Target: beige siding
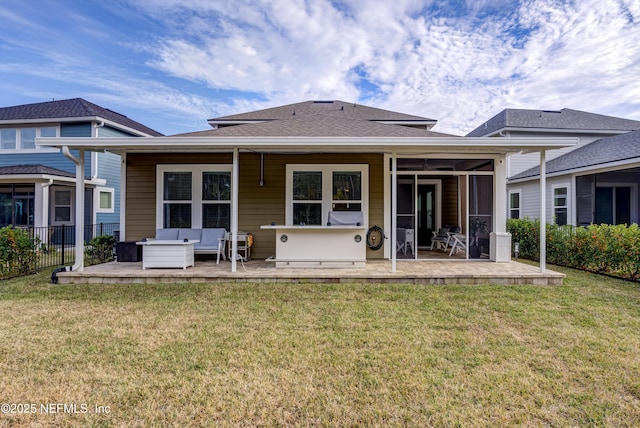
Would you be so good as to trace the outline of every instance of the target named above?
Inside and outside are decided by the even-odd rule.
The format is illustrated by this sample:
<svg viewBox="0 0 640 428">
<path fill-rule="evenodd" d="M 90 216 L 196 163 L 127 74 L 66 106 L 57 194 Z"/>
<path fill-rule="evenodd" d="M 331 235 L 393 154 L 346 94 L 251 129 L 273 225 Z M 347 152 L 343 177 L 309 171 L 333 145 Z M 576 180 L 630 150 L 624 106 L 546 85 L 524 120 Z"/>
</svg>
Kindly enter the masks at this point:
<svg viewBox="0 0 640 428">
<path fill-rule="evenodd" d="M 260 188 L 260 153 L 240 153 L 239 219 L 239 230 L 254 234 L 254 246 L 251 253 L 254 258 L 263 259 L 275 254 L 275 234 L 273 230 L 262 230 L 259 226 L 272 223 L 285 224 L 285 178 L 287 164 L 369 164 L 369 225 L 383 225 L 383 156 L 375 154 L 346 154 L 298 155 L 264 154 L 264 186 Z M 231 163 L 231 154 L 154 155 L 150 154 L 128 154 L 127 162 L 126 240 L 136 240 L 155 235 L 155 219 L 156 203 L 155 196 L 157 164 L 227 164 Z M 367 250 L 367 258 L 383 258 L 383 249 L 376 251 Z"/>
<path fill-rule="evenodd" d="M 456 225 L 460 226 L 460 221 L 458 217 L 458 177 L 444 177 L 442 180 L 442 225 Z"/>
</svg>

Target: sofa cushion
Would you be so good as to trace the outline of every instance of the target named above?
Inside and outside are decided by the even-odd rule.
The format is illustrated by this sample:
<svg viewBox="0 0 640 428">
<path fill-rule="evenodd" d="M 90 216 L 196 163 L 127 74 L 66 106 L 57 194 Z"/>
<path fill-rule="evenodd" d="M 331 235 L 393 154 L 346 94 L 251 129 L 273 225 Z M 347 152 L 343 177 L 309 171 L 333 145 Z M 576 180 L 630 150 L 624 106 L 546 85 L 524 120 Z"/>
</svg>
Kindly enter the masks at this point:
<svg viewBox="0 0 640 428">
<path fill-rule="evenodd" d="M 156 237 L 154 237 L 158 240 L 177 240 L 178 238 L 178 233 L 179 229 L 175 228 L 169 228 L 167 229 L 157 229 L 156 232 Z"/>
<path fill-rule="evenodd" d="M 217 249 L 221 239 L 224 239 L 226 231 L 226 229 L 222 228 L 206 228 L 202 230 L 200 246 L 207 249 Z"/>
<path fill-rule="evenodd" d="M 200 240 L 202 231 L 201 229 L 188 229 L 184 228 L 186 229 L 179 229 L 178 238 L 180 240 L 188 239 L 191 240 Z"/>
</svg>

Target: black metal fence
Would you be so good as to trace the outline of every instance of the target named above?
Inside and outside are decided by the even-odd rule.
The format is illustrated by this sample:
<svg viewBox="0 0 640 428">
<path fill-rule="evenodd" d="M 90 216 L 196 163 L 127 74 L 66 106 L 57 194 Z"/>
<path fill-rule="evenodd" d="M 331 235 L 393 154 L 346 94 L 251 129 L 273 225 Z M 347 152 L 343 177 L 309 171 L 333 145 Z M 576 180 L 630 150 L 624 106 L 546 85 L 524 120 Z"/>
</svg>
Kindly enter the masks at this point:
<svg viewBox="0 0 640 428">
<path fill-rule="evenodd" d="M 48 267 L 69 265 L 75 262 L 75 250 L 76 236 L 74 224 L 64 226 L 34 227 L 25 228 L 29 231 L 30 237 L 35 241 L 37 254 L 35 270 L 37 270 Z M 101 223 L 85 225 L 83 240 L 85 245 L 96 236 L 109 235 L 115 237 L 116 243 L 119 239 L 119 223 Z"/>
</svg>

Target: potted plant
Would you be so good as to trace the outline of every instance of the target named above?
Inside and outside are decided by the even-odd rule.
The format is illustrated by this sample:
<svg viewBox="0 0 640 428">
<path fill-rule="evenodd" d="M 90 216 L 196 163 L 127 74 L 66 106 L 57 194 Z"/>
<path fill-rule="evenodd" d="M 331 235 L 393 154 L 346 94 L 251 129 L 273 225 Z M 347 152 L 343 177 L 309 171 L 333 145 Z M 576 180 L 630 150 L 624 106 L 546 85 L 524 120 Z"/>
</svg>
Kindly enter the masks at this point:
<svg viewBox="0 0 640 428">
<path fill-rule="evenodd" d="M 483 235 L 489 232 L 489 229 L 485 220 L 479 216 L 474 216 L 469 218 L 469 225 L 470 235 L 473 239 L 469 247 L 469 256 L 472 258 L 480 258 L 481 254 L 481 248 L 479 240 Z"/>
</svg>

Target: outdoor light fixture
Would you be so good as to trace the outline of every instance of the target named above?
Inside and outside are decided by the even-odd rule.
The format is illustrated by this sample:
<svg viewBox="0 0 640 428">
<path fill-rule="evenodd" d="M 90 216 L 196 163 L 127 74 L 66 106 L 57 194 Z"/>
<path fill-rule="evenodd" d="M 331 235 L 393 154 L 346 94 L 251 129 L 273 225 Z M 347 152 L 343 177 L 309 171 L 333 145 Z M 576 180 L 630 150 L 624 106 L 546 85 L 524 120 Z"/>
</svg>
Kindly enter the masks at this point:
<svg viewBox="0 0 640 428">
<path fill-rule="evenodd" d="M 515 243 L 514 244 L 514 252 L 515 258 L 517 261 L 519 254 L 520 248 L 520 244 L 521 243 L 517 242 Z"/>
</svg>

